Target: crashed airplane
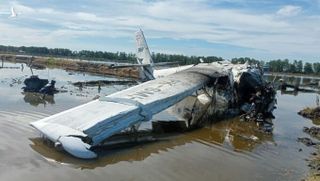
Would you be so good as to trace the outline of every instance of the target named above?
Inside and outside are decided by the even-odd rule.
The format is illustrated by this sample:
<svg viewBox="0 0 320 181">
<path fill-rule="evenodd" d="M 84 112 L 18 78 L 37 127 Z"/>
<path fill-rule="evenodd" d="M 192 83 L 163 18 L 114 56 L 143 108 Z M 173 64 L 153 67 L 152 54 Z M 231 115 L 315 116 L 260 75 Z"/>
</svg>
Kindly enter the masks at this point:
<svg viewBox="0 0 320 181">
<path fill-rule="evenodd" d="M 169 71 L 172 74 L 155 79 L 155 75 L 151 64 L 146 67 L 141 66 L 145 78 L 150 80 L 130 88 L 98 99 L 79 106 L 31 123 L 31 125 L 41 133 L 43 137 L 53 142 L 56 148 L 61 148 L 72 155 L 79 158 L 88 159 L 96 158 L 98 156 L 94 148 L 105 143 L 105 140 L 122 131 L 129 128 L 133 128 L 143 122 L 150 121 L 154 115 L 178 103 L 189 96 L 196 94 L 199 101 L 205 104 L 208 102 L 217 101 L 221 101 L 222 113 L 233 107 L 241 108 L 247 117 L 252 113 L 251 117 L 267 115 L 273 110 L 275 102 L 275 92 L 268 94 L 266 90 L 269 85 L 263 79 L 263 72 L 257 67 L 246 64 L 240 64 L 234 65 L 227 61 L 222 62 L 202 63 L 186 67 L 180 71 L 173 69 Z M 144 43 L 137 45 L 143 48 L 142 53 L 142 57 L 138 53 L 138 62 L 140 57 L 145 61 L 152 62 L 149 52 L 143 36 Z M 262 100 L 265 95 L 269 95 L 267 100 Z"/>
</svg>

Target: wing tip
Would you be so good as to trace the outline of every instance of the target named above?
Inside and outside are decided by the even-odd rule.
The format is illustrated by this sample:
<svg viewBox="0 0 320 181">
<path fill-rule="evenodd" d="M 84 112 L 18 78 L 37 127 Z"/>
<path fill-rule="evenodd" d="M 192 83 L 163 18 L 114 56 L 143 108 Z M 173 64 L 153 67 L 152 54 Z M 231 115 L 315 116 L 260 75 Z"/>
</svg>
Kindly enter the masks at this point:
<svg viewBox="0 0 320 181">
<path fill-rule="evenodd" d="M 62 136 L 64 137 L 60 137 L 58 142 L 61 143 L 62 146 L 64 150 L 73 156 L 78 158 L 85 159 L 93 159 L 98 157 L 96 153 L 89 149 L 92 147 L 89 144 L 85 143 L 81 140 L 81 138 L 70 136 Z"/>
</svg>

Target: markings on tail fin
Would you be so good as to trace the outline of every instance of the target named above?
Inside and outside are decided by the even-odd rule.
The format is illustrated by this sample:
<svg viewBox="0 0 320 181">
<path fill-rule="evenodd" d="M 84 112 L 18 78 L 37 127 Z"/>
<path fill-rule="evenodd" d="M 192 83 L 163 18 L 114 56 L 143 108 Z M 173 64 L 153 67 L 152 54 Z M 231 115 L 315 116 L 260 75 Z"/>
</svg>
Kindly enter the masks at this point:
<svg viewBox="0 0 320 181">
<path fill-rule="evenodd" d="M 137 57 L 137 63 L 145 65 L 145 66 L 140 67 L 140 77 L 141 79 L 146 81 L 155 79 L 153 72 L 154 72 L 153 66 L 154 64 L 146 41 L 142 30 L 141 29 L 135 33 L 136 44 L 137 48 L 136 59 Z"/>
<path fill-rule="evenodd" d="M 135 36 L 136 40 L 137 52 L 136 56 L 138 59 L 142 59 L 142 63 L 145 64 L 149 64 L 153 65 L 153 61 L 148 47 L 147 43 L 142 30 L 140 28 L 140 30 L 136 32 Z"/>
</svg>

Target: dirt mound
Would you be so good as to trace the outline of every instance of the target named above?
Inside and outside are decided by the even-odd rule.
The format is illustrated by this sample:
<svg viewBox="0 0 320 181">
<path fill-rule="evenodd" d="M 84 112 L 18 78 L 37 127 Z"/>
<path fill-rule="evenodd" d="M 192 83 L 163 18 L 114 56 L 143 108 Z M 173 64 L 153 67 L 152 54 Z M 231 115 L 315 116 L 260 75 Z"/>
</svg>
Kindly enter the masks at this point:
<svg viewBox="0 0 320 181">
<path fill-rule="evenodd" d="M 311 119 L 320 119 L 320 107 L 312 108 L 308 107 L 298 112 L 298 114 L 304 117 Z"/>
</svg>

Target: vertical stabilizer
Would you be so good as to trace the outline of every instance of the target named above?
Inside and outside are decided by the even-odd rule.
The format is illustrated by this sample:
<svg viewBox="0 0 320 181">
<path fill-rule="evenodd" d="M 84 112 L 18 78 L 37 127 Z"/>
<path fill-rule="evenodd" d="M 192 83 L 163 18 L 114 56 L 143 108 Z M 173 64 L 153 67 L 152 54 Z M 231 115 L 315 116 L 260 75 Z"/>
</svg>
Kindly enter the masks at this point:
<svg viewBox="0 0 320 181">
<path fill-rule="evenodd" d="M 10 17 L 13 18 L 17 17 L 17 14 L 14 8 L 12 6 L 11 8 L 11 13 Z"/>
<path fill-rule="evenodd" d="M 146 65 L 140 68 L 140 78 L 145 81 L 155 79 L 153 73 L 153 63 L 154 65 L 152 58 L 146 41 L 142 30 L 140 28 L 140 30 L 136 32 L 135 37 L 136 41 L 136 45 L 137 49 L 136 56 L 138 64 L 141 64 Z"/>
<path fill-rule="evenodd" d="M 153 66 L 153 62 L 148 46 L 142 30 L 140 28 L 140 30 L 136 32 L 135 37 L 136 35 L 136 39 L 137 55 L 136 53 L 137 60 L 139 64 L 149 64 Z"/>
</svg>

